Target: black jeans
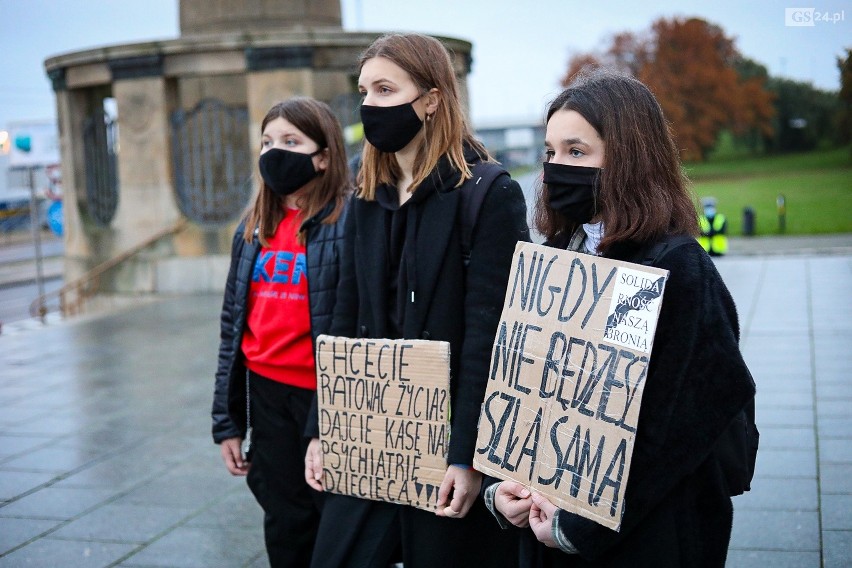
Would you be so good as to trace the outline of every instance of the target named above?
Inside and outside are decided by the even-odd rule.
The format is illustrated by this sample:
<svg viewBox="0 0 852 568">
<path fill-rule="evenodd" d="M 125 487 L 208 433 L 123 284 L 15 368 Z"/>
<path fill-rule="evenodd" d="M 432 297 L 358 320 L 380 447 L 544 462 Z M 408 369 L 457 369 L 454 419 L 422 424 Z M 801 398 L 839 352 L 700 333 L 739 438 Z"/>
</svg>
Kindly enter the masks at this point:
<svg viewBox="0 0 852 568">
<path fill-rule="evenodd" d="M 322 496 L 307 485 L 304 479 L 304 458 L 308 441 L 303 435 L 307 415 L 314 392 L 268 379 L 250 372 L 251 421 L 253 430 L 251 465 L 247 478 L 248 485 L 264 511 L 264 534 L 267 553 L 272 568 L 309 566 L 319 520 Z"/>
</svg>

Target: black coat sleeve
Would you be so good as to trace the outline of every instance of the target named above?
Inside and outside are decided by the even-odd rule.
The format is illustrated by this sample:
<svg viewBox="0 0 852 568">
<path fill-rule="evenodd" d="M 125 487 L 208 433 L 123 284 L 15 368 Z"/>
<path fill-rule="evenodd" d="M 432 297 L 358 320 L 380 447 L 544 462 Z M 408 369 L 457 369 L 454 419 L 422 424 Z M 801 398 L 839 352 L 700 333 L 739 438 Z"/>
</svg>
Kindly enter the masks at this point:
<svg viewBox="0 0 852 568">
<path fill-rule="evenodd" d="M 362 203 L 354 197 L 349 205 L 350 209 L 345 219 L 343 243 L 340 264 L 339 280 L 336 293 L 336 300 L 333 318 L 329 333 L 335 336 L 356 337 L 357 320 L 359 308 L 359 297 L 356 279 L 355 258 L 356 226 L 356 208 Z"/>
<path fill-rule="evenodd" d="M 215 376 L 214 398 L 212 408 L 212 434 L 215 442 L 219 443 L 226 439 L 241 436 L 241 432 L 229 417 L 228 410 L 228 394 L 231 365 L 236 354 L 233 346 L 236 332 L 234 326 L 236 320 L 235 313 L 235 303 L 236 273 L 244 243 L 242 230 L 238 229 L 233 239 L 230 265 L 226 283 L 220 319 L 220 341 L 217 370 Z"/>
<path fill-rule="evenodd" d="M 671 515 L 661 514 L 659 508 L 671 505 L 674 492 L 687 490 L 683 484 L 698 483 L 692 475 L 709 457 L 714 444 L 734 416 L 754 396 L 754 384 L 738 347 L 739 331 L 734 303 L 709 257 L 696 243 L 673 250 L 660 261 L 660 267 L 671 271 L 666 286 L 641 407 L 628 484 L 624 495 L 623 516 L 619 533 L 590 520 L 564 511 L 558 516 L 560 529 L 585 559 L 595 560 L 638 532 L 644 530 L 677 530 L 674 526 L 658 527 L 650 518 L 674 520 L 679 515 L 702 515 L 701 511 L 672 511 Z M 688 490 L 714 493 L 716 485 Z M 717 490 L 714 498 L 720 500 L 730 498 Z"/>
<path fill-rule="evenodd" d="M 458 388 L 453 406 L 452 427 L 447 463 L 471 465 L 474 454 L 479 414 L 485 391 L 492 348 L 504 301 L 514 250 L 518 241 L 529 241 L 525 199 L 519 185 L 506 174 L 497 178 L 485 197 L 472 235 L 470 262 L 467 269 L 464 308 L 464 337 L 461 351 Z"/>
<path fill-rule="evenodd" d="M 354 197 L 348 205 L 349 209 L 344 222 L 344 235 L 341 249 L 339 279 L 336 292 L 336 300 L 329 334 L 334 336 L 355 337 L 358 308 L 358 293 L 355 272 L 355 262 L 354 257 L 356 225 L 354 208 L 358 205 Z M 314 393 L 308 415 L 305 430 L 305 436 L 309 438 L 319 438 L 318 394 Z"/>
</svg>

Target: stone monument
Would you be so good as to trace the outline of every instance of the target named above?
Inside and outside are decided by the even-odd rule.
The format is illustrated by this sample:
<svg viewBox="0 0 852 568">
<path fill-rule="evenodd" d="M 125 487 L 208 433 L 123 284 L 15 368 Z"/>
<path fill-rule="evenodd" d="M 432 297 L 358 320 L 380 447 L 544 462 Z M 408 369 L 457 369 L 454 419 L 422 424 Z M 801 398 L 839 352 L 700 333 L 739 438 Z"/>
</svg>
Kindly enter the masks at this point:
<svg viewBox="0 0 852 568">
<path fill-rule="evenodd" d="M 357 57 L 380 33 L 343 31 L 339 0 L 285 0 L 273 2 L 253 0 L 180 0 L 180 38 L 104 47 L 54 56 L 44 61 L 57 101 L 65 208 L 65 282 L 96 281 L 99 295 L 126 295 L 220 291 L 225 283 L 232 232 L 257 190 L 256 162 L 260 147 L 260 123 L 273 103 L 297 95 L 311 96 L 331 104 L 344 128 L 358 122 Z M 451 51 L 465 101 L 471 44 L 458 39 L 440 38 Z M 347 150 L 358 151 L 354 142 Z"/>
</svg>

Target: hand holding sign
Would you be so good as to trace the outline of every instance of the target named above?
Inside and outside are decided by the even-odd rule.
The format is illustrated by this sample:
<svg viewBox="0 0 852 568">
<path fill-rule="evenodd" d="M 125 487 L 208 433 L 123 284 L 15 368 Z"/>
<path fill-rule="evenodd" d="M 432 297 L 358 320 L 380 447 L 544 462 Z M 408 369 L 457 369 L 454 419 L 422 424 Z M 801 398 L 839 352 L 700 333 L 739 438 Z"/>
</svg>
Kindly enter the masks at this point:
<svg viewBox="0 0 852 568">
<path fill-rule="evenodd" d="M 537 539 L 548 547 L 558 548 L 553 536 L 553 524 L 557 510 L 557 507 L 550 502 L 547 498 L 537 492 L 533 492 L 532 497 L 532 504 L 529 516 L 529 524 Z"/>
<path fill-rule="evenodd" d="M 482 474 L 472 469 L 450 465 L 447 470 L 439 490 L 436 515 L 454 518 L 463 518 L 469 511 L 479 493 L 482 479 Z"/>
<path fill-rule="evenodd" d="M 502 481 L 497 487 L 494 498 L 494 507 L 512 524 L 520 528 L 528 527 L 529 523 L 529 516 L 532 503 L 531 492 L 522 484 L 515 481 Z"/>
<path fill-rule="evenodd" d="M 318 491 L 324 490 L 321 483 L 322 475 L 322 460 L 320 439 L 314 437 L 309 443 L 305 457 L 305 478 L 308 485 L 312 488 Z"/>
</svg>

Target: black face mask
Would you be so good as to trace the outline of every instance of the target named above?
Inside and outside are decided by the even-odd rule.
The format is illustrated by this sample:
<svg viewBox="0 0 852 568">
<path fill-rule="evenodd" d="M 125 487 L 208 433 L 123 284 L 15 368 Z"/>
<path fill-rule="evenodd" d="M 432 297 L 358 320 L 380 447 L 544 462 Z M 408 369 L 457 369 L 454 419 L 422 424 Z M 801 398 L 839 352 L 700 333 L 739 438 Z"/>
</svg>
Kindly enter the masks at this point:
<svg viewBox="0 0 852 568">
<path fill-rule="evenodd" d="M 550 207 L 563 215 L 571 221 L 581 224 L 590 222 L 597 212 L 597 204 L 600 188 L 600 180 L 601 168 L 593 167 L 587 167 L 550 163 L 543 163 L 543 182 L 547 187 L 547 197 Z"/>
<path fill-rule="evenodd" d="M 419 132 L 423 124 L 413 107 L 413 103 L 420 99 L 420 95 L 414 101 L 400 105 L 385 107 L 366 105 L 361 104 L 360 111 L 365 136 L 368 142 L 382 152 L 391 153 L 397 152 L 407 146 Z"/>
<path fill-rule="evenodd" d="M 318 175 L 311 158 L 324 150 L 320 149 L 313 153 L 309 154 L 300 153 L 276 148 L 272 148 L 259 156 L 259 168 L 262 179 L 272 192 L 282 197 L 294 193 L 313 179 Z"/>
</svg>

